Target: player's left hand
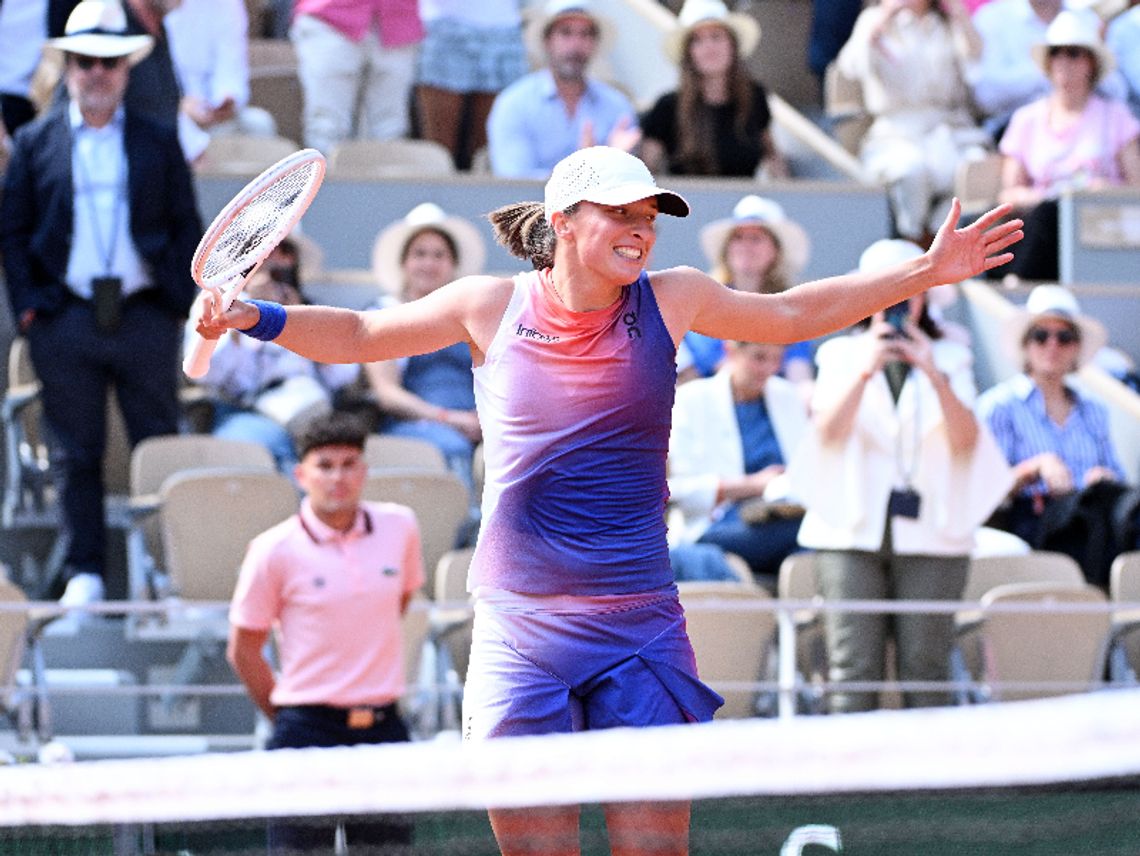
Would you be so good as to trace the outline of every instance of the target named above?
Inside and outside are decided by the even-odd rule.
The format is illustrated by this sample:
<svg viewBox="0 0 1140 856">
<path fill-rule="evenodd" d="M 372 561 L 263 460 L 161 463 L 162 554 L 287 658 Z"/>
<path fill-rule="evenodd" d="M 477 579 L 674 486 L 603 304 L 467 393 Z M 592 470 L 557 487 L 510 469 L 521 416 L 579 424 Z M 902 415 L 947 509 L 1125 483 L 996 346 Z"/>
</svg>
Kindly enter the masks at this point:
<svg viewBox="0 0 1140 856">
<path fill-rule="evenodd" d="M 1022 219 L 1004 220 L 1014 208 L 1008 204 L 999 205 L 979 217 L 976 221 L 962 228 L 957 227 L 961 212 L 961 202 L 955 197 L 946 219 L 938 231 L 927 254 L 939 284 L 957 283 L 978 275 L 985 271 L 1012 261 L 1013 253 L 1007 250 L 1023 238 Z"/>
</svg>

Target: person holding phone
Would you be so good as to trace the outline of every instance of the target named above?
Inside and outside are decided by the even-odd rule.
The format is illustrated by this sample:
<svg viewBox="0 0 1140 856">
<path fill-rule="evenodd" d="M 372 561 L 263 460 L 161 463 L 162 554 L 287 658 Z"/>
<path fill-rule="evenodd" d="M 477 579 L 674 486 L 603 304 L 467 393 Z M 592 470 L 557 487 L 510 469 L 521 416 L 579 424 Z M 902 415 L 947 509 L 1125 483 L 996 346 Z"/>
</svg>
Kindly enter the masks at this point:
<svg viewBox="0 0 1140 856">
<path fill-rule="evenodd" d="M 828 600 L 960 600 L 975 532 L 1002 500 L 1013 479 L 994 438 L 976 420 L 971 410 L 975 397 L 971 351 L 945 337 L 928 312 L 925 294 L 905 300 L 862 322 L 852 334 L 827 340 L 818 350 L 812 429 L 789 466 L 788 477 L 807 510 L 799 534 L 799 545 L 817 551 L 816 572 L 821 595 Z M 949 614 L 893 614 L 825 612 L 830 680 L 840 682 L 884 680 L 887 638 L 895 638 L 896 674 L 903 681 L 948 681 L 954 619 Z M 919 246 L 901 239 L 874 242 L 862 255 L 858 270 L 868 272 L 923 255 Z M 831 712 L 864 711 L 878 706 L 876 693 L 839 690 L 828 697 Z M 909 707 L 949 704 L 949 692 L 907 691 L 903 702 Z"/>
</svg>

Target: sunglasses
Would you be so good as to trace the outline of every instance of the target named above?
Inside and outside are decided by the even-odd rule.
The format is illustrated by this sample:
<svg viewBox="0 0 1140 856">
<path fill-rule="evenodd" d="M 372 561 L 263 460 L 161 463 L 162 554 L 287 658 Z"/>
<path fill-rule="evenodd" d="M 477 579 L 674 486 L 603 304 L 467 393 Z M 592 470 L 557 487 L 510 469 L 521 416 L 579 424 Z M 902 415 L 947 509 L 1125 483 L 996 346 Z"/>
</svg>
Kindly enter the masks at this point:
<svg viewBox="0 0 1140 856">
<path fill-rule="evenodd" d="M 1084 48 L 1075 46 L 1055 46 L 1048 49 L 1048 56 L 1051 58 L 1061 56 L 1070 59 L 1078 59 L 1086 56 L 1090 56 L 1091 52 Z"/>
<path fill-rule="evenodd" d="M 1059 345 L 1066 346 L 1079 343 L 1081 337 L 1073 330 L 1069 329 L 1049 330 L 1042 328 L 1033 328 L 1028 332 L 1027 339 L 1039 345 L 1044 345 L 1048 342 L 1050 338 L 1054 338 Z"/>
<path fill-rule="evenodd" d="M 118 67 L 123 62 L 124 58 L 120 56 L 98 57 L 83 55 L 74 55 L 73 60 L 78 68 L 85 71 L 89 71 L 98 64 L 105 70 L 112 70 Z"/>
</svg>

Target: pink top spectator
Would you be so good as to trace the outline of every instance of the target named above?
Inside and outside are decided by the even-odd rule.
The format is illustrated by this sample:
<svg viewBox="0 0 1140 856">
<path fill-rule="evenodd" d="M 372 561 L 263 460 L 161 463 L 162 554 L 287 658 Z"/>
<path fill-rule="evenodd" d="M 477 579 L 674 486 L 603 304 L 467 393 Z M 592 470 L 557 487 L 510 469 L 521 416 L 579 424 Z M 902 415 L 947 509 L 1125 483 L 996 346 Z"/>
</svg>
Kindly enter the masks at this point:
<svg viewBox="0 0 1140 856">
<path fill-rule="evenodd" d="M 298 514 L 254 538 L 243 562 L 229 616 L 234 625 L 251 630 L 276 629 L 281 669 L 270 700 L 277 706 L 320 704 L 344 707 L 387 704 L 401 697 L 405 687 L 400 608 L 403 596 L 420 588 L 424 581 L 420 533 L 413 511 L 404 506 L 388 503 L 362 503 L 354 528 L 343 534 L 318 521 L 305 499 Z M 362 627 L 368 627 L 368 644 L 363 644 Z"/>
<path fill-rule="evenodd" d="M 1122 147 L 1140 135 L 1140 123 L 1123 103 L 1106 100 L 1094 95 L 1089 100 L 1081 120 L 1071 128 L 1058 132 L 1050 128 L 1048 99 L 1040 99 L 1016 110 L 999 145 L 1002 154 L 1018 159 L 1023 165 L 1034 187 L 1052 196 L 1063 190 L 1084 187 L 1096 179 L 1116 186 L 1124 182 L 1117 157 Z"/>
<path fill-rule="evenodd" d="M 308 15 L 321 19 L 355 41 L 361 41 L 370 31 L 375 20 L 379 31 L 381 44 L 386 47 L 398 47 L 419 42 L 424 37 L 424 28 L 419 13 L 417 0 L 294 0 L 293 16 Z"/>
</svg>

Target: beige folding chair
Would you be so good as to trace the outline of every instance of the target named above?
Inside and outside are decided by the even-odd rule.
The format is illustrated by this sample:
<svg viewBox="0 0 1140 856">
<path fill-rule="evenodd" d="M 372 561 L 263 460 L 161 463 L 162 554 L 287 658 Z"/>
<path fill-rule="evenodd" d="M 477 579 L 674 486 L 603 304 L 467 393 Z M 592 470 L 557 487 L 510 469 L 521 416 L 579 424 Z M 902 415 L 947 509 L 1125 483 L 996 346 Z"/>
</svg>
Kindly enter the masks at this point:
<svg viewBox="0 0 1140 856">
<path fill-rule="evenodd" d="M 832 132 L 845 149 L 854 154 L 858 153 L 861 142 L 873 119 L 865 108 L 861 83 L 845 76 L 841 73 L 835 63 L 830 63 L 825 71 L 823 85 L 824 113 L 831 123 Z"/>
<path fill-rule="evenodd" d="M 249 42 L 249 67 L 250 105 L 265 109 L 272 115 L 279 135 L 291 140 L 301 140 L 303 132 L 302 111 L 303 96 L 297 72 L 298 63 L 292 43 L 286 39 L 273 39 L 251 38 Z"/>
<path fill-rule="evenodd" d="M 693 646 L 700 678 L 725 698 L 725 705 L 715 714 L 718 719 L 749 717 L 755 715 L 758 690 L 755 684 L 764 677 L 767 656 L 776 628 L 775 613 L 769 610 L 740 608 L 745 605 L 771 603 L 770 595 L 758 586 L 728 582 L 679 582 L 677 586 L 686 617 L 688 635 Z"/>
<path fill-rule="evenodd" d="M 288 478 L 274 471 L 257 471 L 221 468 L 182 471 L 167 478 L 160 489 L 161 511 L 161 532 L 164 549 L 164 566 L 169 575 L 172 592 L 184 601 L 227 601 L 231 598 L 247 545 L 254 536 L 289 517 L 297 511 L 299 500 L 296 488 Z"/>
<path fill-rule="evenodd" d="M 370 471 L 364 490 L 363 499 L 379 502 L 392 502 L 408 506 L 414 511 L 419 524 L 426 577 L 425 592 L 435 592 L 435 571 L 443 555 L 455 547 L 461 525 L 467 518 L 469 506 L 469 492 L 462 480 L 450 471 L 435 472 L 424 470 Z"/>
<path fill-rule="evenodd" d="M 960 199 L 963 214 L 969 215 L 980 214 L 996 205 L 1001 185 L 1002 157 L 999 153 L 991 152 L 980 159 L 963 161 L 957 166 L 954 182 L 954 194 Z"/>
<path fill-rule="evenodd" d="M 442 144 L 427 140 L 399 138 L 388 140 L 346 140 L 338 144 L 329 157 L 329 176 L 342 179 L 365 180 L 389 178 L 416 178 L 453 175 L 457 172 L 450 153 Z"/>
<path fill-rule="evenodd" d="M 29 617 L 26 611 L 0 611 L 0 708 L 23 739 L 29 734 L 32 719 L 30 705 L 31 697 L 27 691 L 18 685 L 17 674 L 23 662 L 29 623 Z M 5 578 L 0 567 L 0 604 L 7 606 L 20 606 L 27 602 L 26 595 L 19 587 Z"/>
<path fill-rule="evenodd" d="M 1107 597 L 1099 588 L 1090 585 L 1074 586 L 1046 582 L 1003 584 L 988 591 L 982 598 L 983 616 L 980 630 L 984 664 L 981 678 L 988 685 L 986 695 L 989 700 L 1009 700 L 1045 697 L 1087 691 L 1102 685 L 1106 662 L 1106 651 L 1111 619 L 1108 612 L 1077 612 L 1064 610 L 1065 605 L 1107 604 Z M 1003 604 L 1036 604 L 1041 608 L 1032 612 L 994 612 L 987 608 Z"/>
<path fill-rule="evenodd" d="M 281 136 L 272 137 L 240 134 L 213 136 L 195 166 L 196 173 L 203 176 L 255 176 L 282 158 L 297 151 L 300 147 L 295 141 Z"/>
<path fill-rule="evenodd" d="M 165 569 L 158 563 L 164 554 L 158 513 L 162 507 L 161 490 L 164 483 L 173 474 L 195 470 L 221 468 L 262 472 L 275 472 L 275 463 L 271 453 L 262 444 L 213 436 L 208 434 L 179 434 L 152 437 L 140 442 L 132 452 L 130 462 L 130 503 L 131 525 L 128 531 L 128 572 L 132 597 L 157 597 L 166 586 L 159 575 Z"/>
<path fill-rule="evenodd" d="M 364 457 L 369 470 L 404 469 L 422 469 L 440 472 L 447 471 L 447 461 L 439 447 L 429 441 L 417 438 L 386 434 L 370 434 L 367 439 L 364 452 Z"/>
<path fill-rule="evenodd" d="M 1135 685 L 1138 681 L 1137 674 L 1140 666 L 1140 607 L 1117 609 L 1113 614 L 1110 649 L 1109 653 L 1110 677 L 1115 682 Z M 1117 556 L 1110 569 L 1109 593 L 1110 600 L 1117 604 L 1140 604 L 1140 551 L 1130 551 Z"/>
<path fill-rule="evenodd" d="M 1086 581 L 1078 564 L 1070 556 L 1052 551 L 1033 551 L 1025 554 L 976 557 L 970 560 L 965 587 L 962 597 L 962 601 L 977 602 L 989 591 L 1000 585 L 1016 583 L 1048 583 L 1076 587 L 1083 587 Z M 951 655 L 951 671 L 954 679 L 964 681 L 975 679 L 982 672 L 980 626 L 982 615 L 977 609 L 965 609 L 955 613 L 955 647 Z M 965 702 L 967 696 L 960 695 L 959 700 Z"/>
<path fill-rule="evenodd" d="M 813 713 L 823 712 L 823 692 L 820 687 L 828 679 L 828 666 L 825 634 L 821 614 L 817 609 L 796 609 L 792 614 L 796 644 L 796 670 L 799 687 L 797 694 L 797 707 L 804 712 Z M 789 555 L 781 565 L 777 580 L 777 597 L 782 600 L 810 601 L 820 597 L 815 569 L 815 554 L 809 551 Z M 774 680 L 779 672 L 774 657 L 770 667 L 770 675 Z"/>
</svg>

